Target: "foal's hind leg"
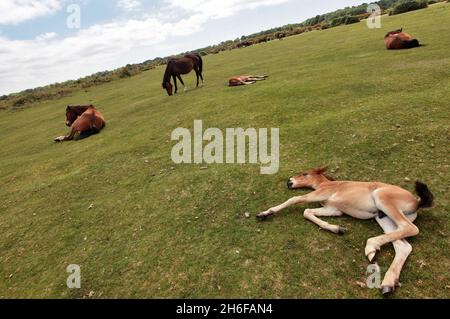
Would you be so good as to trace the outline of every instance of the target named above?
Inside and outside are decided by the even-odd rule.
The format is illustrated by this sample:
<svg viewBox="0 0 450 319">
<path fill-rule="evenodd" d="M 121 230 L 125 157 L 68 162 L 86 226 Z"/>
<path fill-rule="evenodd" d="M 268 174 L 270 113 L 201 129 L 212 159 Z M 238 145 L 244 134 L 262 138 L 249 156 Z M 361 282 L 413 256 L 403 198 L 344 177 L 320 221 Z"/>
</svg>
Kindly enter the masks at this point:
<svg viewBox="0 0 450 319">
<path fill-rule="evenodd" d="M 392 242 L 395 250 L 395 257 L 391 265 L 384 278 L 382 285 L 382 289 L 383 295 L 392 292 L 399 283 L 401 271 L 408 257 L 412 251 L 412 246 L 408 243 L 406 239 L 403 239 Z M 397 228 L 396 224 L 388 217 L 386 216 L 382 218 L 378 217 L 376 219 L 377 222 L 382 228 L 386 234 L 394 232 Z M 414 220 L 417 215 L 415 214 L 411 216 Z"/>
<path fill-rule="evenodd" d="M 374 192 L 374 198 L 377 208 L 385 213 L 397 225 L 397 229 L 390 233 L 369 239 L 366 246 L 365 253 L 370 262 L 373 260 L 378 250 L 385 244 L 406 238 L 418 235 L 420 230 L 413 224 L 397 206 L 389 191 L 381 189 Z"/>
</svg>

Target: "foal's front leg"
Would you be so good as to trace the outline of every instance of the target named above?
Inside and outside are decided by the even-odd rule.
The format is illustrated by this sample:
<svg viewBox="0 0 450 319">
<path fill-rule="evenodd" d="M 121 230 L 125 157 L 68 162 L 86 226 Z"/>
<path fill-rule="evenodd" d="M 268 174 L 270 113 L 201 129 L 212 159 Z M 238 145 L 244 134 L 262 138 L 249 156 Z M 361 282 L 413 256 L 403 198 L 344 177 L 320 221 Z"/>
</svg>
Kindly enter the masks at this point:
<svg viewBox="0 0 450 319">
<path fill-rule="evenodd" d="M 259 214 L 257 216 L 258 219 L 263 220 L 270 216 L 271 216 L 280 212 L 280 211 L 297 204 L 306 203 L 320 202 L 324 201 L 328 199 L 328 196 L 319 191 L 315 191 L 311 193 L 304 196 L 300 196 L 294 197 L 290 199 L 284 203 Z"/>
<path fill-rule="evenodd" d="M 339 235 L 343 235 L 346 231 L 345 227 L 330 224 L 318 218 L 319 217 L 339 217 L 343 215 L 343 213 L 337 209 L 333 207 L 324 207 L 317 209 L 306 209 L 304 213 L 304 217 L 317 225 L 322 229 L 328 230 Z"/>
</svg>

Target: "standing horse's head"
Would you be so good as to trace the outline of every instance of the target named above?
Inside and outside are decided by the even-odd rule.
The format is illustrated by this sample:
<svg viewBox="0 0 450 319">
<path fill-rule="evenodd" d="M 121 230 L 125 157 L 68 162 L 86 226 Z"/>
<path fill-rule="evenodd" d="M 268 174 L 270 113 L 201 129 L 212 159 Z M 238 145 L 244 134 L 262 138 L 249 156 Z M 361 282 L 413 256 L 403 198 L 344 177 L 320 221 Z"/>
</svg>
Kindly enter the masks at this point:
<svg viewBox="0 0 450 319">
<path fill-rule="evenodd" d="M 297 176 L 291 177 L 288 181 L 287 185 L 289 189 L 310 188 L 316 188 L 322 183 L 326 181 L 334 180 L 324 174 L 328 169 L 325 167 L 320 168 L 311 169 Z"/>
<path fill-rule="evenodd" d="M 170 97 L 171 96 L 173 95 L 173 85 L 169 82 L 165 82 L 162 85 L 163 89 L 165 89 Z"/>
</svg>

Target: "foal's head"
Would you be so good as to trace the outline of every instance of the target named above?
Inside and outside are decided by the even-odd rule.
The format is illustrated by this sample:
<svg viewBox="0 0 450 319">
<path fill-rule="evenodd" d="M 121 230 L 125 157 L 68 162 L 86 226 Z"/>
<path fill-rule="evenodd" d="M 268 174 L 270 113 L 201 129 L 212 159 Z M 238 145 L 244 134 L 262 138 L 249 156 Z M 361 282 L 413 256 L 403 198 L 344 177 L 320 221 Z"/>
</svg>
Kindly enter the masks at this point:
<svg viewBox="0 0 450 319">
<path fill-rule="evenodd" d="M 316 188 L 322 183 L 328 181 L 332 181 L 333 179 L 325 175 L 327 168 L 323 167 L 321 168 L 311 169 L 297 176 L 291 177 L 288 181 L 287 185 L 289 189 L 308 188 Z"/>
<path fill-rule="evenodd" d="M 162 85 L 163 89 L 165 89 L 170 97 L 171 96 L 173 95 L 173 85 L 169 82 L 165 82 Z"/>
</svg>

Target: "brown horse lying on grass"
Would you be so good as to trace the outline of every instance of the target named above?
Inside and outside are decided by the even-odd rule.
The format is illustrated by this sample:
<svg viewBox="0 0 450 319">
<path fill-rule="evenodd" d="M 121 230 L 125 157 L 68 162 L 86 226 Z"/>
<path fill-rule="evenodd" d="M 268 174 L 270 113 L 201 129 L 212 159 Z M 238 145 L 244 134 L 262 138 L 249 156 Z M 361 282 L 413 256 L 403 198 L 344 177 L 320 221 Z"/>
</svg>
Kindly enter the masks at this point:
<svg viewBox="0 0 450 319">
<path fill-rule="evenodd" d="M 203 84 L 203 62 L 202 57 L 198 54 L 190 54 L 178 59 L 172 59 L 168 61 L 166 69 L 163 80 L 162 86 L 167 92 L 169 96 L 173 96 L 173 86 L 170 81 L 171 81 L 171 77 L 173 78 L 175 87 L 175 95 L 178 91 L 177 82 L 177 77 L 184 87 L 184 91 L 187 91 L 187 88 L 182 80 L 181 75 L 188 74 L 193 70 L 195 71 L 197 79 L 197 88 L 199 85 L 199 80 L 201 79 Z"/>
<path fill-rule="evenodd" d="M 257 81 L 261 81 L 265 80 L 269 77 L 265 75 L 260 76 L 246 75 L 243 75 L 239 76 L 233 77 L 229 79 L 229 86 L 232 87 L 237 86 L 248 85 L 256 83 Z"/>
<path fill-rule="evenodd" d="M 345 214 L 360 219 L 375 219 L 382 228 L 386 234 L 368 239 L 365 251 L 366 256 L 371 263 L 374 259 L 376 254 L 386 243 L 393 243 L 395 251 L 395 257 L 392 264 L 386 274 L 382 284 L 382 293 L 387 294 L 393 292 L 399 283 L 400 273 L 407 258 L 412 251 L 412 247 L 405 239 L 418 235 L 419 230 L 413 223 L 418 216 L 417 211 L 421 208 L 430 208 L 433 204 L 433 195 L 425 184 L 416 181 L 416 193 L 420 196 L 420 200 L 408 191 L 397 186 L 376 182 L 335 181 L 325 175 L 326 168 L 321 168 L 310 170 L 298 176 L 290 178 L 288 182 L 288 189 L 311 188 L 316 190 L 304 196 L 295 197 L 280 205 L 259 214 L 258 218 L 263 220 L 270 216 L 278 213 L 282 210 L 295 204 L 310 203 L 321 203 L 323 207 L 318 209 L 306 209 L 303 216 L 322 228 L 337 234 L 343 234 L 346 230 L 340 226 L 329 224 L 318 217 L 338 217 Z"/>
<path fill-rule="evenodd" d="M 78 133 L 78 139 L 83 139 L 88 137 L 91 135 L 99 133 L 105 126 L 106 124 L 105 120 L 102 114 L 92 105 L 86 106 L 68 106 L 66 110 L 66 120 L 65 122 L 68 127 L 72 127 L 71 133 L 67 136 L 62 136 L 55 139 L 55 142 L 69 141 L 74 139 Z"/>
<path fill-rule="evenodd" d="M 402 49 L 406 49 L 411 48 L 420 47 L 420 43 L 417 39 L 413 39 L 413 37 L 407 33 L 403 32 L 403 28 L 398 30 L 389 32 L 385 37 L 385 44 L 387 49 L 391 50 Z"/>
</svg>

